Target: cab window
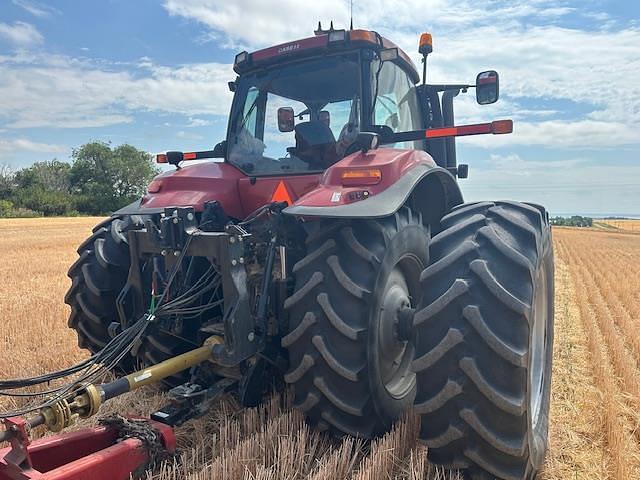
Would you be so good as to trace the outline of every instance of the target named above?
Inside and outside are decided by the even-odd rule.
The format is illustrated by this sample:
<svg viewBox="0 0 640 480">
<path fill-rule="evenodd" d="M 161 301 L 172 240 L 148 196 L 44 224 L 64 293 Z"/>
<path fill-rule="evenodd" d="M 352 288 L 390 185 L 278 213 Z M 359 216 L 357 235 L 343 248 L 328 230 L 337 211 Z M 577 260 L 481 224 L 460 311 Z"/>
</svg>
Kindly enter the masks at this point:
<svg viewBox="0 0 640 480">
<path fill-rule="evenodd" d="M 391 61 L 381 62 L 375 60 L 372 64 L 373 81 L 372 90 L 374 96 L 373 109 L 373 121 L 375 125 L 382 125 L 390 127 L 395 132 L 400 132 L 420 129 L 420 114 L 418 100 L 415 86 L 406 73 L 397 65 Z M 421 148 L 421 141 L 414 142 L 402 142 L 387 146 L 398 148 Z"/>
<path fill-rule="evenodd" d="M 260 175 L 298 174 L 322 171 L 341 159 L 357 133 L 360 122 L 360 108 L 361 66 L 359 54 L 347 53 L 305 60 L 255 72 L 242 77 L 239 81 L 234 99 L 233 116 L 229 130 L 227 160 L 249 175 Z"/>
</svg>

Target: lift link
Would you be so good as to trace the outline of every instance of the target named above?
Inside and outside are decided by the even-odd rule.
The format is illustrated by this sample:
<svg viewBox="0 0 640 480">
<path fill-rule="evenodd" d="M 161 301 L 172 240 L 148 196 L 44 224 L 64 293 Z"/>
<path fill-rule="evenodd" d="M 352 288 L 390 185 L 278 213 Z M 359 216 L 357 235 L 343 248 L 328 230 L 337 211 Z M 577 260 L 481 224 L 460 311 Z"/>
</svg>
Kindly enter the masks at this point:
<svg viewBox="0 0 640 480">
<path fill-rule="evenodd" d="M 29 427 L 33 428 L 44 424 L 49 431 L 58 432 L 74 424 L 78 418 L 84 419 L 95 415 L 104 402 L 123 394 L 156 382 L 211 359 L 213 346 L 224 343 L 222 338 L 214 336 L 209 338 L 203 346 L 128 375 L 108 383 L 98 385 L 88 384 L 70 396 L 40 410 L 39 414 L 27 421 Z M 0 433 L 0 442 L 9 440 L 14 435 L 14 430 L 7 430 Z"/>
</svg>

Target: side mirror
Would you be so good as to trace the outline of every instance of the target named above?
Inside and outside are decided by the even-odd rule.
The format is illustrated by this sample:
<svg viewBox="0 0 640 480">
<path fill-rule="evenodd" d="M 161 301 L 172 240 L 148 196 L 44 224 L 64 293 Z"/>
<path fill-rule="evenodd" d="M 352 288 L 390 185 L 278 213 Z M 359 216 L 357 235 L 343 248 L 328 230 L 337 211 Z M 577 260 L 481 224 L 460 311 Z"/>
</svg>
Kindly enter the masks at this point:
<svg viewBox="0 0 640 480">
<path fill-rule="evenodd" d="M 478 104 L 482 105 L 493 104 L 499 99 L 499 77 L 497 72 L 493 70 L 488 71 L 485 71 L 478 74 L 476 80 L 476 99 Z"/>
<path fill-rule="evenodd" d="M 210 158 L 224 158 L 226 154 L 227 147 L 227 143 L 226 140 L 216 144 L 213 150 L 212 157 Z"/>
<path fill-rule="evenodd" d="M 329 127 L 330 125 L 330 112 L 325 110 L 323 110 L 319 112 L 319 120 L 327 126 Z"/>
<path fill-rule="evenodd" d="M 295 126 L 294 111 L 292 107 L 280 107 L 277 112 L 278 128 L 280 132 L 289 132 L 293 131 Z"/>
</svg>

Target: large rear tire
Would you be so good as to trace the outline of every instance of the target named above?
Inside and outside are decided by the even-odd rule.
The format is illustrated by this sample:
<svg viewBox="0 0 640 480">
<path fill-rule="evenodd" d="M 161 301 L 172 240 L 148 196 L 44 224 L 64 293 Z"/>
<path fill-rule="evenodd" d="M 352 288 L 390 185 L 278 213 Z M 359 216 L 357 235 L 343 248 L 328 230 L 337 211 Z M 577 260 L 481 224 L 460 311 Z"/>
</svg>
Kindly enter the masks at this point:
<svg viewBox="0 0 640 480">
<path fill-rule="evenodd" d="M 413 345 L 399 339 L 397 325 L 399 310 L 417 305 L 420 289 L 419 274 L 428 263 L 428 231 L 424 228 L 418 215 L 405 206 L 394 216 L 378 220 L 354 221 L 327 221 L 318 224 L 318 232 L 307 239 L 307 255 L 294 266 L 296 281 L 295 293 L 284 303 L 290 314 L 290 331 L 282 340 L 282 344 L 289 352 L 290 368 L 284 379 L 294 387 L 294 405 L 305 413 L 311 424 L 339 435 L 347 434 L 369 438 L 387 431 L 393 421 L 411 406 L 415 393 L 415 377 L 410 370 L 413 353 Z"/>
<path fill-rule="evenodd" d="M 466 469 L 472 478 L 533 479 L 542 466 L 547 446 L 553 336 L 553 259 L 551 233 L 546 213 L 542 207 L 512 202 L 485 202 L 459 206 L 441 220 L 443 230 L 431 240 L 431 264 L 422 274 L 422 302 L 414 317 L 416 357 L 412 365 L 417 377 L 416 411 L 421 414 L 421 436 L 429 448 L 429 457 L 434 462 Z"/>
<path fill-rule="evenodd" d="M 79 259 L 69 268 L 68 275 L 73 282 L 65 297 L 65 301 L 72 309 L 67 325 L 77 332 L 79 346 L 95 353 L 102 349 L 111 339 L 116 330 L 109 331 L 109 326 L 120 322 L 117 306 L 117 298 L 126 283 L 130 266 L 130 258 L 127 234 L 129 230 L 143 227 L 143 218 L 138 216 L 127 216 L 120 218 L 109 218 L 95 227 L 92 235 L 81 244 L 78 249 Z M 137 364 L 141 366 L 155 364 L 194 348 L 193 344 L 151 325 L 146 332 L 142 343 L 135 352 L 135 358 L 129 355 L 125 356 L 117 366 L 118 371 L 130 372 Z M 169 378 L 165 383 L 171 386 L 182 383 L 188 379 L 187 374 L 183 373 Z"/>
</svg>

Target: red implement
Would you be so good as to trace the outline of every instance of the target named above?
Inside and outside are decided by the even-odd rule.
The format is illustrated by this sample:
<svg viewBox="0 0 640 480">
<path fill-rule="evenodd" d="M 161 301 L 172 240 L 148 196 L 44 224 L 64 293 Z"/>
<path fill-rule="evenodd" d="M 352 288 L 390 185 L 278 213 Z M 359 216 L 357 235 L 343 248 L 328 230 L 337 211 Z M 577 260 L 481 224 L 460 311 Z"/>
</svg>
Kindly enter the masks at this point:
<svg viewBox="0 0 640 480">
<path fill-rule="evenodd" d="M 112 426 L 100 426 L 44 438 L 32 442 L 28 439 L 25 420 L 21 418 L 11 418 L 4 421 L 6 429 L 16 432 L 11 441 L 11 447 L 0 450 L 0 480 L 126 480 L 149 460 L 149 455 L 143 442 L 136 438 L 120 440 L 117 429 Z M 149 420 L 152 427 L 158 432 L 164 449 L 171 454 L 175 451 L 176 442 L 172 427 Z"/>
</svg>

